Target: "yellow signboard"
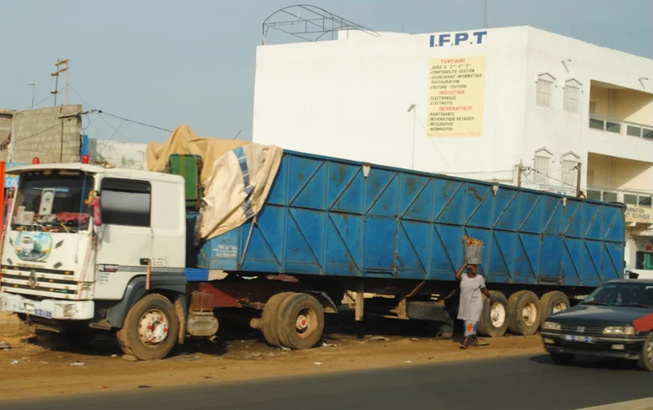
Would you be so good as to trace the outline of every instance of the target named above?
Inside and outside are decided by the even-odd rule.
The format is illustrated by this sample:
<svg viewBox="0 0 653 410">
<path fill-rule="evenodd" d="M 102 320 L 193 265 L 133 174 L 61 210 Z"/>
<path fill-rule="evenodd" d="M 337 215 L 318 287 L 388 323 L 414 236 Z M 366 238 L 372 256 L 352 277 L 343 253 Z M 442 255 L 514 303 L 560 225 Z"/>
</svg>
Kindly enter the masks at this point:
<svg viewBox="0 0 653 410">
<path fill-rule="evenodd" d="M 432 137 L 461 136 L 481 136 L 483 131 L 484 100 L 485 82 L 485 56 L 470 56 L 466 57 L 442 58 L 431 59 L 429 73 L 428 112 L 428 121 L 427 136 Z"/>
<path fill-rule="evenodd" d="M 653 223 L 653 210 L 649 207 L 644 207 L 632 205 L 628 205 L 625 214 L 625 222 L 635 222 L 646 223 L 650 224 Z"/>
</svg>

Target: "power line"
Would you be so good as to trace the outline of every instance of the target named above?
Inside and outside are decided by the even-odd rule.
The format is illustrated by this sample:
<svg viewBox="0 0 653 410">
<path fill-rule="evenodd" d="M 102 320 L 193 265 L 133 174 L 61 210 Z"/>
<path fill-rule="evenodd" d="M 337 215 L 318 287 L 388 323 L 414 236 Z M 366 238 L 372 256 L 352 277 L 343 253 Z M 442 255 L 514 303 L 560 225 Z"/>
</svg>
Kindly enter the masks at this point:
<svg viewBox="0 0 653 410">
<path fill-rule="evenodd" d="M 96 111 L 100 114 L 104 114 L 124 121 L 134 123 L 139 125 L 148 127 L 168 132 L 173 132 L 173 130 L 168 129 L 153 125 L 133 120 L 115 115 L 101 110 Z"/>
<path fill-rule="evenodd" d="M 82 102 L 91 108 L 90 113 L 104 114 L 114 118 L 119 119 L 123 121 L 137 124 L 143 126 L 164 131 L 171 133 L 173 130 L 168 129 L 154 125 L 130 119 L 123 117 L 98 109 L 86 101 L 73 87 L 69 85 L 70 89 L 82 100 Z M 102 117 L 100 117 L 114 130 L 114 134 L 117 133 L 127 139 L 123 134 L 119 132 L 119 127 L 117 128 L 113 126 L 107 121 Z"/>
<path fill-rule="evenodd" d="M 91 111 L 96 112 L 97 110 L 93 105 L 88 103 L 75 89 L 72 85 L 69 84 L 70 89 L 74 92 L 73 93 L 82 100 L 83 103 L 91 108 Z M 114 132 L 115 133 L 111 135 L 113 136 L 117 133 L 123 137 L 126 141 L 128 138 L 117 130 L 119 129 L 115 127 L 110 123 L 104 117 L 100 116 L 99 118 L 109 126 Z"/>
</svg>

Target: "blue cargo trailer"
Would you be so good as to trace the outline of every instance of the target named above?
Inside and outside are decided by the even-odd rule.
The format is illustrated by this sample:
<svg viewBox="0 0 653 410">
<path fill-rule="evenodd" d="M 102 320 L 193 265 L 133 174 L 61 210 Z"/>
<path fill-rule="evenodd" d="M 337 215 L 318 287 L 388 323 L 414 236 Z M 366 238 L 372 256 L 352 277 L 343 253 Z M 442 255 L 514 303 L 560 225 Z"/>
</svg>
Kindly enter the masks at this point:
<svg viewBox="0 0 653 410">
<path fill-rule="evenodd" d="M 232 143 L 209 160 L 191 155 L 161 157 L 173 174 L 77 164 L 42 164 L 12 170 L 20 179 L 3 239 L 0 272 L 0 309 L 12 311 L 41 330 L 60 332 L 83 342 L 97 330 L 114 331 L 123 351 L 142 359 L 162 358 L 187 336 L 211 337 L 218 331 L 218 319 L 229 317 L 244 319 L 261 331 L 269 344 L 297 349 L 310 348 L 321 340 L 326 314 L 350 311 L 358 321 L 372 315 L 437 323 L 439 337 L 451 336 L 458 289 L 454 274 L 465 259 L 464 237 L 484 243 L 479 266 L 486 277 L 491 298 L 485 303 L 478 329 L 482 335 L 501 336 L 508 330 L 516 334 L 533 334 L 547 315 L 566 308 L 604 281 L 622 276 L 625 230 L 623 205 L 598 202 L 492 183 L 392 168 L 259 146 Z M 195 245 L 195 236 L 208 239 Z"/>
<path fill-rule="evenodd" d="M 261 318 L 255 318 L 251 324 L 262 329 L 268 340 L 277 345 L 279 328 L 295 326 L 295 317 L 288 317 L 286 325 L 265 323 L 282 321 L 275 312 L 283 308 L 280 294 L 308 295 L 329 311 L 339 311 L 343 299 L 356 308 L 357 320 L 369 312 L 406 319 L 412 318 L 439 321 L 449 328 L 452 323 L 446 311 L 457 287 L 454 274 L 464 261 L 463 237 L 472 237 L 484 243 L 481 269 L 493 294 L 493 306 L 487 306 L 480 324 L 480 333 L 493 336 L 502 335 L 507 329 L 520 334 L 532 334 L 548 314 L 568 307 L 570 303 L 604 281 L 622 277 L 625 230 L 624 205 L 594 201 L 500 184 L 406 170 L 295 152 L 285 151 L 269 195 L 259 214 L 241 226 L 202 244 L 197 253 L 197 267 L 226 274 L 231 280 L 211 282 L 217 291 L 249 306 L 259 307 L 268 302 Z M 205 282 L 203 291 L 211 292 Z"/>
</svg>

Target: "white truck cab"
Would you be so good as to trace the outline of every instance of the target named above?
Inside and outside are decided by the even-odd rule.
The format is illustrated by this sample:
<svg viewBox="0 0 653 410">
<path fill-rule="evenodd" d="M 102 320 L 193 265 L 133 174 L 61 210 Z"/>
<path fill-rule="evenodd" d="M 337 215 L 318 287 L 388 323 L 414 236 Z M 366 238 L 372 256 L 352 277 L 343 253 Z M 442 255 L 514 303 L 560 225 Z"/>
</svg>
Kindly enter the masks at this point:
<svg viewBox="0 0 653 410">
<path fill-rule="evenodd" d="M 149 289 L 159 288 L 168 293 L 171 302 L 185 293 L 186 227 L 183 177 L 176 175 L 144 171 L 106 168 L 87 164 L 44 164 L 17 168 L 7 172 L 20 177 L 10 211 L 2 244 L 0 294 L 0 309 L 14 312 L 38 325 L 64 331 L 67 325 L 83 322 L 88 326 L 106 329 L 120 329 L 129 309 Z"/>
</svg>

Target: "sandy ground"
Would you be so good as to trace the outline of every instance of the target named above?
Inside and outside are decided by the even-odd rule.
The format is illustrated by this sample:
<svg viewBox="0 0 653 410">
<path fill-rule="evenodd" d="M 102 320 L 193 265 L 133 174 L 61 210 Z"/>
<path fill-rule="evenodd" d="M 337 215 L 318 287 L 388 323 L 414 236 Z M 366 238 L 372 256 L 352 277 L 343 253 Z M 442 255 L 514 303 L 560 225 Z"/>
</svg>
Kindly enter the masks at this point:
<svg viewBox="0 0 653 410">
<path fill-rule="evenodd" d="M 232 327 L 232 332 L 220 330 L 220 336 L 212 342 L 204 340 L 188 342 L 163 361 L 131 362 L 124 359 L 112 335 L 100 336 L 85 350 L 51 350 L 48 346 L 31 338 L 29 344 L 24 343 L 24 336 L 0 336 L 0 392 L 0 400 L 7 399 L 49 396 L 179 385 L 186 385 L 354 370 L 416 365 L 421 364 L 544 353 L 540 336 L 506 336 L 494 339 L 483 339 L 488 345 L 461 350 L 458 346 L 459 334 L 452 340 L 437 340 L 432 337 L 432 329 L 416 327 L 414 323 L 386 320 L 363 324 L 349 323 L 327 326 L 322 344 L 314 349 L 299 351 L 287 351 L 267 345 L 258 332 Z M 2 350 L 8 344 L 11 348 Z"/>
</svg>

